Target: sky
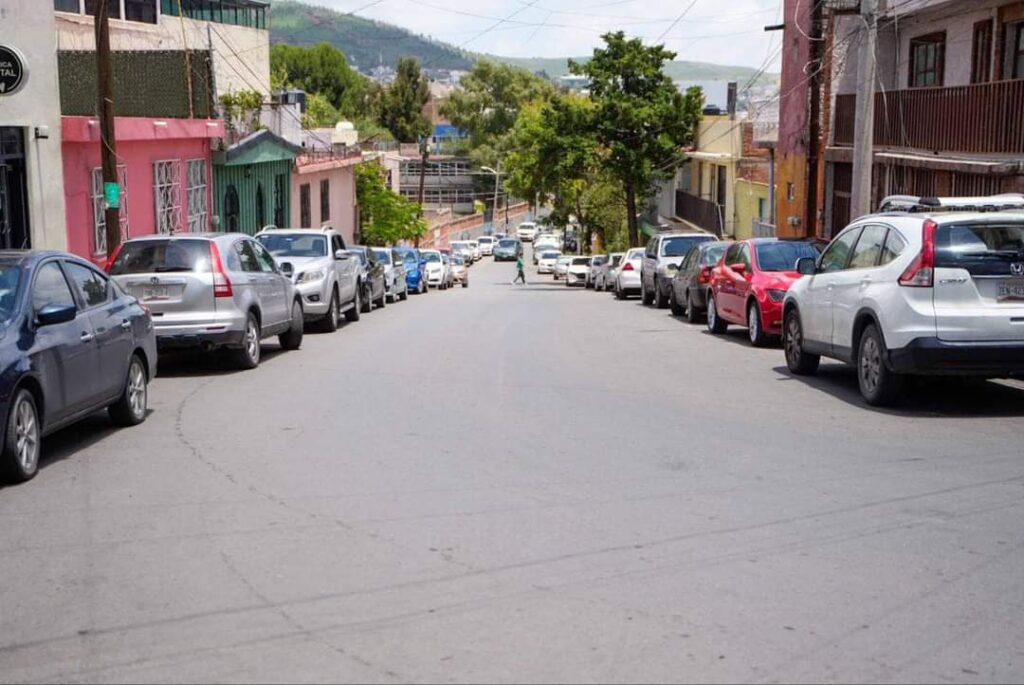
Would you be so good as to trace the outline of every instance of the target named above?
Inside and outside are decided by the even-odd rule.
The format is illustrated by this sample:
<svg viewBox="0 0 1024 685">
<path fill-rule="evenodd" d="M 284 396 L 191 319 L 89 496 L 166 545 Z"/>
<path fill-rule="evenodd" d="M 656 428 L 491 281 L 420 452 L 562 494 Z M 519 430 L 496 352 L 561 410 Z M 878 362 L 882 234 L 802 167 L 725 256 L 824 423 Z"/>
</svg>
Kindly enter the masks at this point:
<svg viewBox="0 0 1024 685">
<path fill-rule="evenodd" d="M 620 29 L 632 36 L 640 36 L 648 42 L 662 42 L 678 54 L 677 59 L 761 67 L 768 60 L 770 71 L 777 71 L 778 61 L 771 58 L 780 41 L 780 32 L 766 33 L 763 26 L 781 23 L 782 0 L 558 0 L 303 0 L 363 17 L 387 22 L 469 50 L 513 57 L 559 57 L 587 55 L 599 44 L 601 33 Z"/>
</svg>

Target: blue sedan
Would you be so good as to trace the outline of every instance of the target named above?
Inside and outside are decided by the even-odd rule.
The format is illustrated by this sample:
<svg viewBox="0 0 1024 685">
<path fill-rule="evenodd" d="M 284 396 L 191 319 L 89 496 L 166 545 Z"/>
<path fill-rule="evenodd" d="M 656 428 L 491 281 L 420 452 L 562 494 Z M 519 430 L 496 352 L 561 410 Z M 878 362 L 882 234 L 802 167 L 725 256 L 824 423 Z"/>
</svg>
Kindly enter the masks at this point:
<svg viewBox="0 0 1024 685">
<path fill-rule="evenodd" d="M 65 253 L 32 251 L 0 251 L 0 418 L 0 475 L 15 483 L 32 478 L 37 472 L 42 437 L 106 407 L 114 423 L 127 426 L 139 424 L 147 418 L 147 383 L 155 376 L 157 355 L 151 315 L 135 298 L 126 294 L 101 271 L 87 261 Z"/>
<path fill-rule="evenodd" d="M 427 285 L 421 256 L 418 249 L 405 247 L 397 247 L 393 250 L 401 255 L 406 269 L 406 275 L 407 285 L 410 291 L 419 294 L 423 294 L 427 292 Z"/>
</svg>

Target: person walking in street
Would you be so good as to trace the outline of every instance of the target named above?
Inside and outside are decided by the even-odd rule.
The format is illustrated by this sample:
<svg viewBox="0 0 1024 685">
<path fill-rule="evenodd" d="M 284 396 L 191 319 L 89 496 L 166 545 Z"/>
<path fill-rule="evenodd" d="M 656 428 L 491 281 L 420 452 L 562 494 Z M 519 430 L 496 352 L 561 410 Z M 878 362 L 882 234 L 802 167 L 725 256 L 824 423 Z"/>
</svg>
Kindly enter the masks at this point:
<svg viewBox="0 0 1024 685">
<path fill-rule="evenodd" d="M 524 262 L 521 254 L 517 259 L 516 266 L 518 272 L 516 278 L 512 282 L 513 285 L 521 281 L 523 285 L 526 285 L 524 270 Z"/>
</svg>

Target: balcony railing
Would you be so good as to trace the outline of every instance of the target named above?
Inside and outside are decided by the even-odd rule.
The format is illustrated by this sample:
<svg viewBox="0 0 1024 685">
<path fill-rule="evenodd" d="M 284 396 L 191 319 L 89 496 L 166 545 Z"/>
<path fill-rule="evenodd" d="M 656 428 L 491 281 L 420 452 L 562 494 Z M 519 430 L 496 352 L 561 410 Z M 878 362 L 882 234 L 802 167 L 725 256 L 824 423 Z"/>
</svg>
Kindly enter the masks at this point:
<svg viewBox="0 0 1024 685">
<path fill-rule="evenodd" d="M 874 124 L 874 145 L 925 150 L 932 152 L 993 153 L 1024 154 L 1024 80 L 1012 80 L 977 85 L 902 90 L 876 94 Z M 834 137 L 836 145 L 853 145 L 856 108 L 856 95 L 849 94 L 836 96 Z"/>
<path fill-rule="evenodd" d="M 776 237 L 777 234 L 775 225 L 767 222 L 763 219 L 755 217 L 752 221 L 752 236 L 756 238 L 763 238 Z"/>
<path fill-rule="evenodd" d="M 305 149 L 296 157 L 296 163 L 299 167 L 333 161 L 342 161 L 361 158 L 363 153 L 359 147 L 337 146 L 330 149 Z"/>
<path fill-rule="evenodd" d="M 677 216 L 717 235 L 722 236 L 721 215 L 717 205 L 711 201 L 705 200 L 682 190 L 676 190 L 676 212 Z"/>
</svg>

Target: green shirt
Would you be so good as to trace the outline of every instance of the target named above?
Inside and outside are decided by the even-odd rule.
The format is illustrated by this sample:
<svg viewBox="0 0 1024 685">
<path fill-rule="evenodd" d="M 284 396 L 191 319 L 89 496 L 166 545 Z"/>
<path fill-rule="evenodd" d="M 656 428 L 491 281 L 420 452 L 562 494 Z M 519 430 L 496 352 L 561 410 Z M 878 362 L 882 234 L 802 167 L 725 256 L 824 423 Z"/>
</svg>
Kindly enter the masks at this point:
<svg viewBox="0 0 1024 685">
<path fill-rule="evenodd" d="M 523 271 L 524 265 L 523 258 L 520 256 L 517 260 L 516 266 L 519 271 Z"/>
</svg>

